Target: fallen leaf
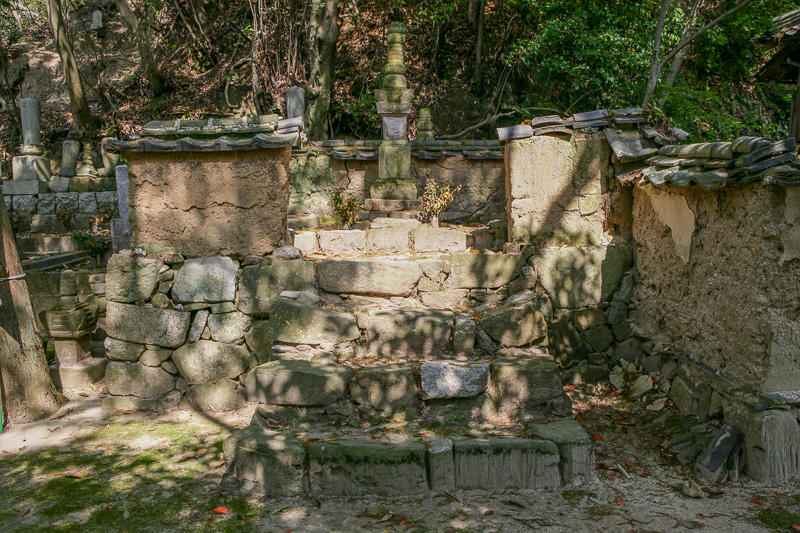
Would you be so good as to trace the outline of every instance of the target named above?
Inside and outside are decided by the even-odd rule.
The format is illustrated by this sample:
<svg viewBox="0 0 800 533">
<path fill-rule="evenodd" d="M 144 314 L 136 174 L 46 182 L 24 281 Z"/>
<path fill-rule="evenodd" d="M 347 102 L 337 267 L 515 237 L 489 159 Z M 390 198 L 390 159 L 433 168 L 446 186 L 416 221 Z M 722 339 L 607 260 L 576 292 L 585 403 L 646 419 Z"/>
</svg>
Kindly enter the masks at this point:
<svg viewBox="0 0 800 533">
<path fill-rule="evenodd" d="M 751 501 L 756 504 L 759 505 L 763 505 L 763 502 L 760 500 L 755 498 L 751 498 Z"/>
<path fill-rule="evenodd" d="M 123 512 L 123 518 L 127 520 L 128 519 L 130 518 L 130 512 L 126 509 L 124 509 Z"/>
<path fill-rule="evenodd" d="M 649 472 L 645 471 L 641 473 L 641 477 L 648 477 L 650 475 Z"/>
<path fill-rule="evenodd" d="M 621 499 L 616 502 L 616 505 L 622 505 L 624 503 L 624 499 Z"/>
<path fill-rule="evenodd" d="M 213 508 L 213 512 L 219 514 L 230 514 L 230 512 L 227 508 L 223 507 L 218 507 L 214 509 Z"/>
<path fill-rule="evenodd" d="M 603 437 L 598 434 L 595 434 L 591 437 L 596 440 L 601 441 L 603 440 Z"/>
<path fill-rule="evenodd" d="M 27 510 L 23 512 L 22 516 L 27 516 L 31 511 L 32 510 L 28 509 Z"/>
<path fill-rule="evenodd" d="M 382 517 L 378 522 L 379 523 L 385 522 L 389 520 L 392 516 L 392 514 L 390 513 L 388 513 Z"/>
<path fill-rule="evenodd" d="M 800 531 L 800 525 L 791 525 L 792 529 L 797 530 L 795 531 Z"/>
</svg>

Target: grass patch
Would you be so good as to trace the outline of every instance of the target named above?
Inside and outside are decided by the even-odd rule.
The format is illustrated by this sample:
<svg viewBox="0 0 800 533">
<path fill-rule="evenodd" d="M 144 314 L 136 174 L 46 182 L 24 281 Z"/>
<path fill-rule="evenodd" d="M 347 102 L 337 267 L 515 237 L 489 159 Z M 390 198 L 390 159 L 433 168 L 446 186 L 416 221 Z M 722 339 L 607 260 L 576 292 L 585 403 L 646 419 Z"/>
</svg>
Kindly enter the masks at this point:
<svg viewBox="0 0 800 533">
<path fill-rule="evenodd" d="M 790 528 L 796 524 L 800 524 L 800 516 L 784 509 L 778 509 L 774 510 L 764 510 L 758 513 L 755 518 L 762 523 L 768 526 L 785 530 Z"/>
<path fill-rule="evenodd" d="M 588 492 L 583 490 L 577 489 L 572 489 L 561 492 L 562 497 L 566 500 L 573 503 L 577 503 L 585 497 L 596 497 L 596 493 Z"/>
</svg>

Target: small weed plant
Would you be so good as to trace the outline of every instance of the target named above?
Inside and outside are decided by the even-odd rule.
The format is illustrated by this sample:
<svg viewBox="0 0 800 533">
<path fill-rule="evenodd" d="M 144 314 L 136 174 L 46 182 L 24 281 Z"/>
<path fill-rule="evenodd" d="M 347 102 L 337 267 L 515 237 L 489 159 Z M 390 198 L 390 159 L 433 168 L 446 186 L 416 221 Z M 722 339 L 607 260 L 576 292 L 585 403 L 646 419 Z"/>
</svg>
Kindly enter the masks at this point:
<svg viewBox="0 0 800 533">
<path fill-rule="evenodd" d="M 426 186 L 421 201 L 421 214 L 425 222 L 430 222 L 434 227 L 438 227 L 438 218 L 440 214 L 449 204 L 453 202 L 455 194 L 461 190 L 462 186 L 458 185 L 455 189 L 451 188 L 450 184 L 443 184 L 437 183 L 434 179 L 430 178 L 426 181 Z"/>
<path fill-rule="evenodd" d="M 345 193 L 344 188 L 340 187 L 329 187 L 327 191 L 331 199 L 331 204 L 340 223 L 347 229 L 357 218 L 356 212 L 362 208 L 355 199 Z"/>
</svg>

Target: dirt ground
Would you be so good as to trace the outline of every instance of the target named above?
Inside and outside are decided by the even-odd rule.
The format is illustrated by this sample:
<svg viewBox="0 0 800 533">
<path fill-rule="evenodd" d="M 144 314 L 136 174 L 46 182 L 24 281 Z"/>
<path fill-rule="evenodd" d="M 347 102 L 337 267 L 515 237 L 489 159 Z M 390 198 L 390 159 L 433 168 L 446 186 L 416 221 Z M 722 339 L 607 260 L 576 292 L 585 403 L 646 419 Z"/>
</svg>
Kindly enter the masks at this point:
<svg viewBox="0 0 800 533">
<path fill-rule="evenodd" d="M 353 531 L 424 532 L 480 531 L 499 532 L 535 531 L 554 532 L 654 532 L 702 529 L 709 531 L 790 531 L 800 520 L 800 485 L 766 486 L 742 479 L 717 485 L 700 482 L 705 498 L 689 498 L 680 490 L 691 475 L 663 446 L 670 430 L 660 423 L 666 419 L 682 421 L 672 413 L 653 413 L 602 388 L 598 390 L 571 388 L 576 414 L 592 437 L 598 468 L 597 483 L 551 491 L 457 491 L 410 498 L 352 498 L 344 499 L 300 498 L 270 499 L 246 498 L 221 491 L 219 484 L 225 468 L 220 443 L 232 430 L 248 425 L 255 406 L 236 413 L 202 413 L 176 410 L 168 413 L 105 412 L 96 393 L 76 397 L 51 419 L 7 430 L 0 438 L 0 531 L 180 531 L 349 532 Z M 522 426 L 498 428 L 462 425 L 434 429 L 450 435 L 524 431 Z M 350 430 L 374 435 L 389 432 L 390 427 L 360 425 Z M 298 421 L 283 430 L 306 436 L 316 430 Z"/>
</svg>

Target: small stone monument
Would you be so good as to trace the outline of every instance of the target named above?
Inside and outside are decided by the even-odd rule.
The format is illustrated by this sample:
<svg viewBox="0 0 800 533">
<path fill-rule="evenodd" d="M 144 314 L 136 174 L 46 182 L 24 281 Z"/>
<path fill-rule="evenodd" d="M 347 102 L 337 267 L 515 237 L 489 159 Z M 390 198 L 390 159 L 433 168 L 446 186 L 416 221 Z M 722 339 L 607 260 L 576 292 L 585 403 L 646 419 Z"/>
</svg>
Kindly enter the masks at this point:
<svg viewBox="0 0 800 533">
<path fill-rule="evenodd" d="M 41 312 L 39 316 L 49 335 L 54 338 L 57 363 L 51 366 L 50 371 L 55 383 L 60 384 L 62 390 L 86 388 L 104 377 L 107 359 L 92 357 L 90 351 L 90 335 L 95 329 L 99 313 L 99 304 L 93 296 L 83 302 L 74 304 L 58 304 L 51 309 Z"/>
<path fill-rule="evenodd" d="M 92 21 L 90 25 L 90 30 L 94 31 L 98 30 L 103 29 L 103 14 L 101 10 L 96 10 L 92 12 Z"/>
<path fill-rule="evenodd" d="M 67 178 L 75 176 L 78 159 L 80 154 L 81 142 L 76 141 L 67 140 L 63 142 L 62 149 L 62 153 L 61 166 L 58 175 Z"/>
<path fill-rule="evenodd" d="M 294 86 L 287 89 L 285 97 L 286 99 L 286 118 L 295 118 L 304 116 L 305 108 L 305 90 L 301 87 Z"/>
<path fill-rule="evenodd" d="M 119 218 L 111 220 L 112 250 L 115 254 L 122 250 L 131 248 L 132 231 L 129 219 L 128 190 L 129 186 L 128 171 L 127 165 L 119 165 L 115 168 L 116 174 L 116 186 Z"/>
<path fill-rule="evenodd" d="M 433 125 L 430 110 L 429 108 L 422 108 L 419 112 L 417 127 L 418 131 L 417 136 L 417 140 L 434 140 L 433 131 Z"/>
<path fill-rule="evenodd" d="M 33 98 L 22 98 L 19 103 L 22 128 L 23 143 L 20 150 L 22 155 L 12 158 L 12 181 L 7 181 L 2 184 L 3 195 L 17 195 L 21 194 L 30 195 L 48 192 L 48 183 L 50 179 L 50 160 L 39 155 L 41 153 L 40 110 L 39 102 Z"/>
<path fill-rule="evenodd" d="M 76 170 L 75 177 L 70 179 L 69 192 L 93 192 L 95 189 L 95 179 L 97 176 L 97 172 L 92 161 L 91 151 L 90 147 L 87 143 L 84 147 L 82 161 Z"/>
<path fill-rule="evenodd" d="M 98 171 L 98 174 L 104 176 L 113 176 L 115 173 L 115 169 L 119 162 L 120 157 L 118 153 L 113 153 L 106 150 L 107 140 L 112 139 L 107 137 L 101 141 L 101 156 L 103 164 L 103 168 Z"/>
<path fill-rule="evenodd" d="M 377 111 L 382 120 L 382 141 L 379 151 L 379 179 L 370 187 L 370 197 L 366 206 L 366 210 L 408 210 L 417 208 L 417 189 L 411 178 L 411 152 L 407 137 L 407 127 L 408 117 L 412 111 L 413 89 L 408 89 L 407 81 L 404 75 L 406 71 L 403 48 L 406 38 L 406 29 L 401 23 L 395 22 L 389 25 L 387 35 L 388 57 L 381 89 L 375 89 Z"/>
</svg>

